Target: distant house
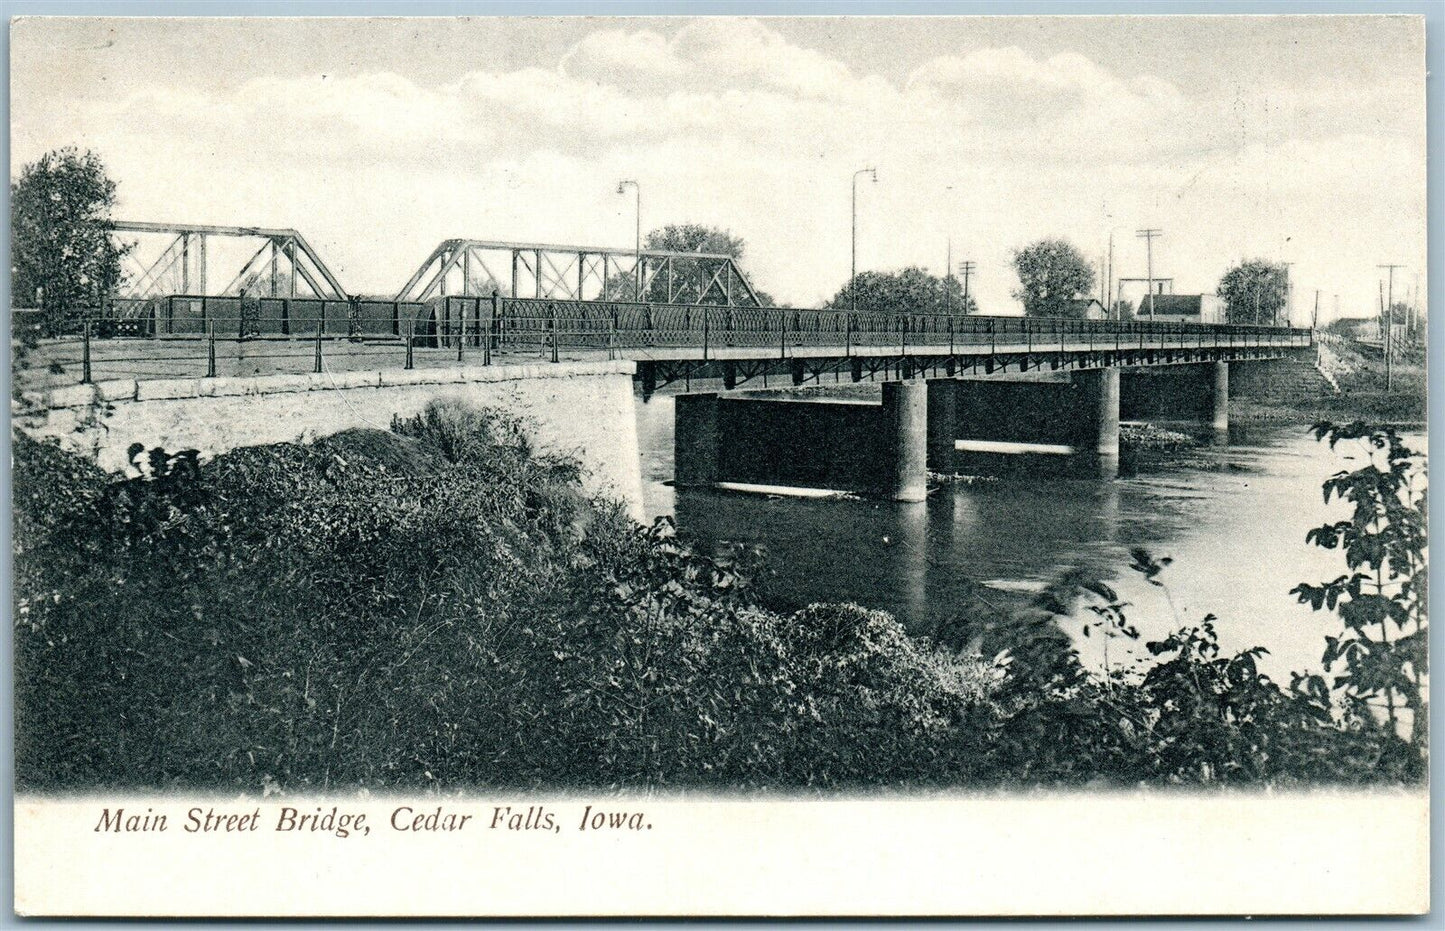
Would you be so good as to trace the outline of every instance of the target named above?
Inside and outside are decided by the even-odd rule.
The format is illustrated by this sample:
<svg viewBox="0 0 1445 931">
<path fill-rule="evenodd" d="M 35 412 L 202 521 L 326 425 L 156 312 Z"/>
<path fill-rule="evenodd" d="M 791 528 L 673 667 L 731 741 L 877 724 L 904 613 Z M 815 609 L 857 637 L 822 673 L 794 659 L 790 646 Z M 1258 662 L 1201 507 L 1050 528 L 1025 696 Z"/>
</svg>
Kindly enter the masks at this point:
<svg viewBox="0 0 1445 931">
<path fill-rule="evenodd" d="M 1151 315 L 1151 302 L 1153 319 L 1164 322 L 1221 323 L 1225 322 L 1224 302 L 1213 294 L 1155 294 L 1142 297 L 1134 312 L 1137 319 L 1148 319 Z"/>
<path fill-rule="evenodd" d="M 1071 318 L 1097 320 L 1107 319 L 1108 315 L 1100 300 L 1090 298 L 1086 299 L 1073 299 L 1065 302 L 1065 315 Z"/>
</svg>

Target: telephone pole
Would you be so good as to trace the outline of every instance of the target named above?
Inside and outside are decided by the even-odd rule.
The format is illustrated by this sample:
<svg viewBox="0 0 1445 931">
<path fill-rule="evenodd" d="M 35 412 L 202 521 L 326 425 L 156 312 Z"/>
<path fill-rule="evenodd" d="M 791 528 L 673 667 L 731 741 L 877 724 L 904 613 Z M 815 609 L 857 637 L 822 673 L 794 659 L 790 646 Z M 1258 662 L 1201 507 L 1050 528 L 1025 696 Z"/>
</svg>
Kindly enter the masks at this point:
<svg viewBox="0 0 1445 931">
<path fill-rule="evenodd" d="M 1291 315 L 1292 303 L 1291 305 L 1292 289 L 1292 273 L 1291 273 L 1293 262 L 1286 261 L 1281 263 L 1285 267 L 1286 279 L 1285 284 L 1284 315 L 1286 319 L 1286 324 L 1292 323 Z M 1279 312 L 1276 310 L 1273 323 L 1277 326 L 1279 325 Z"/>
<path fill-rule="evenodd" d="M 1112 229 L 1109 234 L 1108 247 L 1108 255 L 1106 277 L 1106 315 L 1112 319 L 1116 310 L 1117 302 L 1114 298 L 1113 274 L 1114 268 L 1114 234 Z"/>
<path fill-rule="evenodd" d="M 1376 266 L 1382 269 L 1386 269 L 1388 273 L 1388 295 L 1385 302 L 1384 331 L 1382 338 L 1382 345 L 1385 357 L 1387 382 L 1386 388 L 1387 392 L 1391 390 L 1391 369 L 1393 342 L 1393 277 L 1395 269 L 1405 267 L 1398 264 L 1383 264 Z"/>
<path fill-rule="evenodd" d="M 969 296 L 970 292 L 969 287 L 970 277 L 976 268 L 976 262 L 969 260 L 965 260 L 960 263 L 958 268 L 959 272 L 963 277 L 963 313 L 969 314 Z"/>
<path fill-rule="evenodd" d="M 951 286 L 953 275 L 951 253 L 951 237 L 947 238 L 947 255 L 945 265 L 944 289 L 945 297 L 946 313 L 951 314 Z"/>
<path fill-rule="evenodd" d="M 1154 293 L 1152 269 L 1152 243 L 1153 239 L 1162 235 L 1162 229 L 1150 229 L 1136 230 L 1136 237 L 1146 239 L 1148 291 L 1149 305 L 1148 317 L 1151 321 L 1154 316 Z"/>
<path fill-rule="evenodd" d="M 1318 329 L 1318 314 L 1319 306 L 1320 290 L 1316 288 L 1312 318 L 1311 329 Z"/>
</svg>

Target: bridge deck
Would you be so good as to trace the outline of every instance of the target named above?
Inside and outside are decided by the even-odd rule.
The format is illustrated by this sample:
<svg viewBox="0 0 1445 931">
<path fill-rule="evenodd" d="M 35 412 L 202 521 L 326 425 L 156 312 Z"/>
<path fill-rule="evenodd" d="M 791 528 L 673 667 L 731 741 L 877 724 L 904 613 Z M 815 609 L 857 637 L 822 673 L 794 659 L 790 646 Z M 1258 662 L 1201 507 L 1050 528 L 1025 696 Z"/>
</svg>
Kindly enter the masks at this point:
<svg viewBox="0 0 1445 931">
<path fill-rule="evenodd" d="M 151 304 L 142 316 L 91 323 L 83 334 L 40 340 L 16 375 L 25 388 L 41 388 L 86 381 L 370 370 L 400 367 L 432 368 L 458 364 L 636 359 L 649 385 L 712 375 L 742 381 L 782 369 L 806 380 L 844 364 L 872 376 L 896 366 L 898 371 L 1060 369 L 1269 358 L 1312 345 L 1312 332 L 1304 329 L 1005 317 L 879 314 L 864 312 L 506 299 L 444 298 L 430 305 L 378 302 L 341 303 L 300 300 L 177 297 Z M 126 332 L 136 335 L 99 337 L 98 332 Z"/>
</svg>

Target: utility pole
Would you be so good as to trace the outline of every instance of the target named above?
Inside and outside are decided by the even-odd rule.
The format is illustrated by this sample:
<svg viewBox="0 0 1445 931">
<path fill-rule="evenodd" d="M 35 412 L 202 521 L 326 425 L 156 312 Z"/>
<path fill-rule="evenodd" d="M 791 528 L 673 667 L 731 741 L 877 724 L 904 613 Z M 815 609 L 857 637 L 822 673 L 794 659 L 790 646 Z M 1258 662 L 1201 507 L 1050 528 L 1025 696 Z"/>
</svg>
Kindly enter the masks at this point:
<svg viewBox="0 0 1445 931">
<path fill-rule="evenodd" d="M 963 260 L 959 266 L 959 271 L 963 277 L 963 312 L 966 314 L 970 313 L 969 308 L 969 289 L 970 277 L 976 267 L 976 262 L 969 260 Z"/>
<path fill-rule="evenodd" d="M 1281 263 L 1284 267 L 1286 276 L 1285 286 L 1284 315 L 1287 323 L 1291 321 L 1291 309 L 1292 281 L 1291 268 L 1294 263 L 1286 261 Z M 1275 314 L 1273 324 L 1279 326 L 1278 309 Z"/>
<path fill-rule="evenodd" d="M 947 249 L 945 267 L 944 288 L 946 312 L 951 315 L 951 290 L 950 285 L 953 277 L 951 253 L 951 235 L 947 240 Z"/>
<path fill-rule="evenodd" d="M 1150 228 L 1136 231 L 1136 236 L 1146 240 L 1148 289 L 1149 305 L 1148 317 L 1152 322 L 1155 306 L 1152 267 L 1152 239 L 1163 235 L 1161 229 Z"/>
<path fill-rule="evenodd" d="M 1395 269 L 1404 266 L 1397 264 L 1382 264 L 1377 267 L 1388 270 L 1388 295 L 1385 302 L 1383 349 L 1385 354 L 1387 382 L 1386 388 L 1387 392 L 1391 390 L 1391 369 L 1393 342 L 1393 277 Z"/>
<path fill-rule="evenodd" d="M 1312 330 L 1318 328 L 1318 314 L 1319 306 L 1320 290 L 1316 288 L 1314 304 L 1311 326 Z"/>
<path fill-rule="evenodd" d="M 1114 295 L 1113 273 L 1114 267 L 1114 233 L 1111 228 L 1109 235 L 1108 244 L 1108 255 L 1106 276 L 1107 280 L 1106 294 L 1114 306 L 1110 306 L 1106 301 L 1106 312 L 1109 317 L 1113 317 L 1117 310 L 1117 301 Z"/>
<path fill-rule="evenodd" d="M 1410 314 L 1408 320 L 1408 334 L 1413 337 L 1418 325 L 1419 272 L 1414 275 L 1414 283 L 1412 293 Z"/>
</svg>

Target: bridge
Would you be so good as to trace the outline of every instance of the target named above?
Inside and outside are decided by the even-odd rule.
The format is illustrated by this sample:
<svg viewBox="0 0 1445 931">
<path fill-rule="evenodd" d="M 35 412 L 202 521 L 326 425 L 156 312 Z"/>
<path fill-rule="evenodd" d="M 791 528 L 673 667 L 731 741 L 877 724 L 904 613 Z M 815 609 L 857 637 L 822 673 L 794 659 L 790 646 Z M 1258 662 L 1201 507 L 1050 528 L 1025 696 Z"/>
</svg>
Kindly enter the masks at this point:
<svg viewBox="0 0 1445 931">
<path fill-rule="evenodd" d="M 448 239 L 437 246 L 396 295 L 398 301 L 426 301 L 439 296 L 486 297 L 495 292 L 514 298 L 581 300 L 624 299 L 643 302 L 761 306 L 756 293 L 733 258 L 725 254 L 655 250 L 624 250 L 612 248 L 462 239 Z"/>
<path fill-rule="evenodd" d="M 177 294 L 209 294 L 210 242 L 219 238 L 257 247 L 218 293 L 224 295 L 250 294 L 277 297 L 311 296 L 322 299 L 345 300 L 347 295 L 338 280 L 305 238 L 297 230 L 120 220 L 111 224 L 114 231 L 141 234 L 146 238 L 158 238 L 163 245 L 157 257 L 144 264 L 128 251 L 125 260 L 132 266 L 117 295 L 122 302 L 141 301 Z"/>
<path fill-rule="evenodd" d="M 676 393 L 676 480 L 680 485 L 779 484 L 870 492 L 904 502 L 923 499 L 930 471 L 945 473 L 1019 460 L 1058 462 L 1074 473 L 1109 478 L 1118 473 L 1121 378 L 1175 369 L 1215 431 L 1228 427 L 1229 367 L 1284 359 L 1312 347 L 1312 331 L 1277 327 L 1110 321 L 502 297 L 443 296 L 427 301 L 173 295 L 155 301 L 132 335 L 101 338 L 88 325 L 80 336 L 42 341 L 20 382 L 49 414 L 45 429 L 72 442 L 95 442 L 98 457 L 112 465 L 131 437 L 150 443 L 219 448 L 293 438 L 299 432 L 362 425 L 386 427 L 393 413 L 415 412 L 426 398 L 452 395 L 534 411 L 576 377 L 603 380 L 543 417 L 564 449 L 567 436 L 606 423 L 610 427 L 590 440 L 589 462 L 618 462 L 614 441 L 635 461 L 634 392 L 643 404 L 656 392 Z M 882 381 L 882 401 L 742 397 L 733 389 L 855 383 Z M 97 408 L 126 411 L 134 426 L 95 424 Z M 640 501 L 636 464 L 616 484 L 635 488 L 624 496 Z M 625 405 L 615 381 L 628 381 Z"/>
</svg>

